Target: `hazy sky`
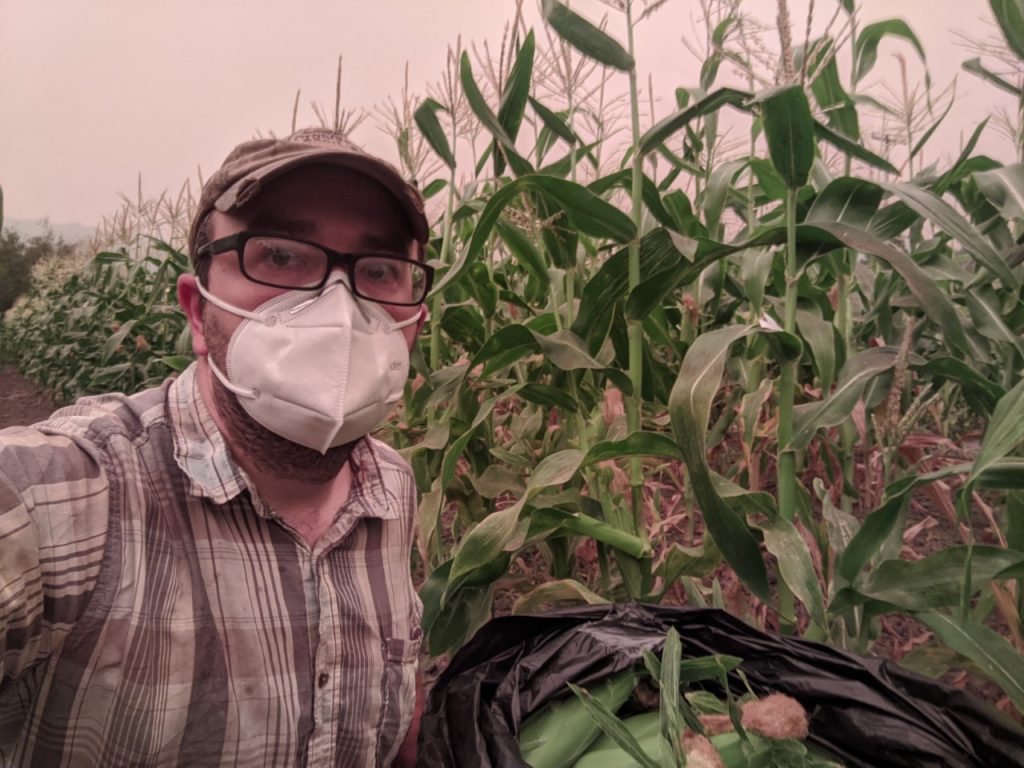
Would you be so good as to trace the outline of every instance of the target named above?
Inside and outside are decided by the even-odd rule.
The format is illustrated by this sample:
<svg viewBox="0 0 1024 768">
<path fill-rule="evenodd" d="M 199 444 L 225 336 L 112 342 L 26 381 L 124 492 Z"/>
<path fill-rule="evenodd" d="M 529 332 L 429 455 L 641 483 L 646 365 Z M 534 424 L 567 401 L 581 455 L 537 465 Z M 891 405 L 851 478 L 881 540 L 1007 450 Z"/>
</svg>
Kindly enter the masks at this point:
<svg viewBox="0 0 1024 768">
<path fill-rule="evenodd" d="M 258 133 L 287 134 L 297 90 L 301 89 L 299 125 L 316 123 L 311 101 L 332 108 L 337 57 L 344 55 L 343 104 L 369 109 L 390 97 L 398 100 L 408 61 L 411 91 L 420 95 L 444 70 L 447 49 L 461 33 L 463 44 L 488 42 L 495 48 L 516 4 L 510 0 L 190 0 L 0 0 L 0 184 L 3 188 L 5 216 L 92 225 L 121 206 L 120 193 L 134 198 L 140 173 L 145 195 L 177 190 L 200 169 L 207 177 L 235 144 Z M 860 24 L 897 15 L 909 22 L 923 42 L 935 85 L 941 88 L 957 76 L 959 99 L 939 137 L 950 154 L 981 119 L 1011 100 L 960 69 L 961 62 L 977 55 L 965 49 L 952 30 L 980 37 L 993 31 L 988 3 L 981 0 L 861 0 Z M 638 30 L 637 45 L 642 84 L 652 71 L 659 118 L 671 111 L 673 88 L 698 84 L 699 63 L 680 42 L 684 35 L 694 39 L 693 20 L 700 5 L 693 0 L 671 0 Z M 910 46 L 889 41 L 881 47 L 878 67 L 865 83 L 875 95 L 884 95 L 883 82 L 898 88 L 895 53 L 904 53 L 916 82 L 922 70 Z M 594 19 L 608 13 L 610 32 L 625 40 L 622 16 L 596 0 L 574 0 L 573 9 Z M 356 132 L 357 141 L 391 157 L 391 143 L 371 118 Z M 1005 163 L 1012 161 L 1011 145 L 990 128 L 983 149 Z M 802 42 L 807 0 L 790 0 L 797 42 Z M 773 23 L 776 2 L 747 0 L 744 8 Z M 833 15 L 836 0 L 816 0 L 815 32 Z M 538 26 L 535 0 L 525 0 L 527 21 Z"/>
</svg>

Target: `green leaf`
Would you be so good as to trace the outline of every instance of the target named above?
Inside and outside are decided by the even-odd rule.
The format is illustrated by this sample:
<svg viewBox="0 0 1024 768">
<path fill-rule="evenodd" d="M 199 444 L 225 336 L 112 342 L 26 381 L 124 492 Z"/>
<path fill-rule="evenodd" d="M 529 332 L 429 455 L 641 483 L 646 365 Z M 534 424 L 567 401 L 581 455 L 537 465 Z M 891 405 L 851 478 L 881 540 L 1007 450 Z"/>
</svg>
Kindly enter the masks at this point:
<svg viewBox="0 0 1024 768">
<path fill-rule="evenodd" d="M 712 401 L 718 389 L 731 346 L 736 341 L 752 333 L 755 329 L 747 326 L 730 326 L 700 335 L 687 352 L 670 395 L 669 408 L 674 433 L 685 457 L 691 480 L 709 531 L 727 561 L 753 592 L 764 600 L 768 599 L 767 573 L 758 543 L 744 521 L 721 497 L 714 488 L 707 461 L 705 440 Z"/>
<path fill-rule="evenodd" d="M 914 615 L 916 619 L 935 632 L 936 636 L 952 649 L 971 660 L 1006 693 L 1019 711 L 1024 712 L 1024 658 L 1002 636 L 982 625 L 972 624 L 964 627 L 945 614 L 926 612 Z"/>
<path fill-rule="evenodd" d="M 994 289 L 980 286 L 974 289 L 965 291 L 965 300 L 976 330 L 984 336 L 999 343 L 1009 344 L 1016 349 L 1022 360 L 1024 360 L 1024 342 L 1019 335 L 1008 327 L 1001 313 L 1000 304 L 1000 297 Z"/>
<path fill-rule="evenodd" d="M 535 612 L 541 607 L 551 603 L 571 602 L 592 605 L 609 603 L 607 599 L 595 593 L 579 582 L 573 579 L 561 579 L 544 583 L 518 598 L 512 608 L 512 615 L 520 615 Z"/>
<path fill-rule="evenodd" d="M 924 366 L 914 366 L 914 370 L 920 374 L 954 382 L 961 386 L 968 405 L 987 421 L 998 400 L 1005 394 L 1005 390 L 963 361 L 950 357 L 938 357 L 928 361 Z"/>
<path fill-rule="evenodd" d="M 499 143 L 508 149 L 514 150 L 514 143 L 490 108 L 475 81 L 468 53 L 463 51 L 460 62 L 460 80 L 467 100 L 473 112 L 483 125 Z"/>
<path fill-rule="evenodd" d="M 448 560 L 432 572 L 420 590 L 419 596 L 423 604 L 422 624 L 430 653 L 436 657 L 453 651 L 463 644 L 491 617 L 492 586 L 465 587 L 449 596 L 443 607 L 441 603 L 453 561 Z"/>
<path fill-rule="evenodd" d="M 861 351 L 849 359 L 841 371 L 836 389 L 828 398 L 819 402 L 797 406 L 795 412 L 793 436 L 788 449 L 800 451 L 806 449 L 818 429 L 835 426 L 843 422 L 852 412 L 869 381 L 895 365 L 896 349 L 879 347 Z"/>
<path fill-rule="evenodd" d="M 911 151 L 910 156 L 912 158 L 916 157 L 920 152 L 951 110 L 956 100 L 951 98 L 945 110 L 941 116 L 924 132 L 919 140 L 915 144 Z"/>
<path fill-rule="evenodd" d="M 1009 47 L 1019 59 L 1024 60 L 1024 4 L 1019 0 L 990 0 L 990 6 Z"/>
<path fill-rule="evenodd" d="M 950 467 L 931 473 L 906 477 L 888 487 L 882 504 L 868 515 L 847 548 L 839 554 L 836 565 L 836 573 L 848 583 L 852 583 L 863 568 L 872 558 L 880 552 L 884 542 L 889 536 L 899 517 L 899 513 L 913 491 L 918 487 L 955 474 L 962 474 L 965 470 L 965 466 L 959 465 Z"/>
<path fill-rule="evenodd" d="M 754 102 L 761 105 L 764 130 L 772 163 L 790 189 L 796 189 L 806 184 L 815 156 L 815 127 L 806 95 L 800 86 L 789 86 L 769 90 L 755 96 Z"/>
<path fill-rule="evenodd" d="M 645 154 L 656 148 L 672 135 L 684 127 L 693 119 L 716 112 L 727 104 L 743 111 L 750 111 L 747 102 L 751 97 L 751 93 L 728 88 L 723 88 L 713 92 L 692 106 L 681 110 L 663 119 L 646 131 L 641 137 L 639 143 L 639 152 Z"/>
<path fill-rule="evenodd" d="M 524 115 L 532 78 L 535 43 L 532 29 L 526 36 L 519 50 L 505 86 L 498 112 L 498 120 L 509 137 L 514 141 L 517 137 Z"/>
<path fill-rule="evenodd" d="M 844 153 L 869 165 L 894 175 L 899 175 L 899 170 L 885 159 L 875 154 L 862 145 L 842 134 L 815 120 L 815 133 L 818 138 L 829 143 Z"/>
<path fill-rule="evenodd" d="M 863 29 L 857 39 L 854 46 L 854 58 L 856 63 L 854 70 L 854 83 L 859 82 L 873 67 L 877 59 L 877 49 L 882 38 L 888 35 L 903 38 L 910 42 L 917 52 L 922 62 L 927 63 L 924 49 L 917 37 L 906 23 L 899 19 L 890 19 L 871 24 Z"/>
<path fill-rule="evenodd" d="M 1004 457 L 1024 440 L 1024 379 L 1002 397 L 997 404 L 988 425 L 979 451 L 967 481 L 968 486 L 985 470 L 998 460 Z"/>
<path fill-rule="evenodd" d="M 491 398 L 480 405 L 478 412 L 470 427 L 452 443 L 445 454 L 442 464 L 441 479 L 441 489 L 447 488 L 455 474 L 457 464 L 466 446 L 478 427 L 487 419 L 497 402 L 498 398 Z"/>
<path fill-rule="evenodd" d="M 456 162 L 443 129 L 436 115 L 436 111 L 444 108 L 432 98 L 428 98 L 414 111 L 414 121 L 431 147 L 450 169 L 455 169 Z"/>
<path fill-rule="evenodd" d="M 981 62 L 980 58 L 976 58 L 963 62 L 962 67 L 967 71 L 978 76 L 1006 92 L 1019 99 L 1024 92 L 1019 88 L 985 67 Z"/>
<path fill-rule="evenodd" d="M 638 741 L 615 715 L 613 711 L 599 699 L 594 697 L 585 690 L 569 682 L 569 687 L 583 702 L 588 712 L 603 732 L 616 742 L 641 768 L 662 768 L 659 763 L 644 752 Z"/>
<path fill-rule="evenodd" d="M 777 513 L 772 519 L 757 525 L 764 534 L 765 547 L 776 557 L 781 575 L 792 592 L 807 608 L 813 622 L 823 628 L 827 626 L 824 601 L 819 581 L 807 545 L 793 523 Z M 795 616 L 783 617 L 789 621 L 795 620 Z"/>
<path fill-rule="evenodd" d="M 815 305 L 810 309 L 798 309 L 796 315 L 797 328 L 801 337 L 810 349 L 819 378 L 821 391 L 830 393 L 835 373 L 836 357 L 836 345 L 834 325 L 822 317 L 820 306 Z"/>
<path fill-rule="evenodd" d="M 1016 291 L 1020 289 L 1020 281 L 1009 269 L 1001 256 L 980 232 L 948 203 L 930 191 L 914 184 L 879 182 L 880 186 L 898 197 L 911 209 L 939 226 L 944 232 L 956 238 L 968 253 L 976 260 L 1002 281 L 1005 287 Z"/>
<path fill-rule="evenodd" d="M 1000 212 L 1006 219 L 1017 219 L 1024 220 L 1024 165 L 1019 163 L 982 172 L 976 172 L 970 175 L 981 192 Z"/>
<path fill-rule="evenodd" d="M 819 107 L 825 114 L 830 126 L 854 140 L 860 140 L 860 134 L 858 116 L 852 99 L 842 86 L 834 48 L 834 42 L 829 38 L 822 38 L 807 45 L 814 57 L 805 69 L 809 73 L 818 73 L 811 85 L 811 90 Z M 795 66 L 802 68 L 805 55 L 804 45 L 795 50 Z"/>
<path fill-rule="evenodd" d="M 1016 552 L 998 547 L 976 545 L 972 547 L 953 546 L 916 561 L 890 560 L 881 563 L 854 587 L 856 603 L 868 600 L 879 601 L 906 611 L 922 611 L 954 607 L 960 604 L 965 579 L 970 578 L 968 593 L 973 594 L 1006 571 L 1024 565 L 1024 553 Z M 965 567 L 969 554 L 971 559 L 970 571 Z"/>
<path fill-rule="evenodd" d="M 582 233 L 595 237 L 612 239 L 621 242 L 627 242 L 636 236 L 636 228 L 630 217 L 580 184 L 554 177 L 533 174 L 523 176 L 505 185 L 492 195 L 477 221 L 471 241 L 461 256 L 430 294 L 437 295 L 462 276 L 467 266 L 478 258 L 488 245 L 491 233 L 504 209 L 519 198 L 520 194 L 527 191 L 534 191 L 561 208 L 570 227 Z"/>
<path fill-rule="evenodd" d="M 899 249 L 862 230 L 844 225 L 818 222 L 814 226 L 832 235 L 848 247 L 877 257 L 885 261 L 898 273 L 917 300 L 923 312 L 941 328 L 947 345 L 965 356 L 971 356 L 972 350 L 962 326 L 960 318 L 948 297 L 911 257 Z M 798 238 L 803 230 L 804 225 L 798 228 Z"/>
<path fill-rule="evenodd" d="M 493 512 L 486 517 L 464 536 L 459 544 L 452 561 L 451 572 L 441 600 L 442 609 L 451 595 L 455 594 L 472 575 L 476 571 L 486 568 L 497 561 L 504 551 L 518 549 L 526 535 L 528 523 L 519 519 L 527 498 L 523 495 L 517 503 L 504 509 Z"/>
<path fill-rule="evenodd" d="M 529 102 L 546 127 L 555 134 L 570 144 L 575 144 L 579 142 L 579 139 L 566 122 L 550 109 L 532 97 L 529 97 Z"/>
<path fill-rule="evenodd" d="M 635 64 L 633 59 L 629 54 L 616 40 L 557 0 L 543 0 L 542 8 L 546 20 L 562 39 L 566 41 L 584 55 L 604 65 L 626 72 L 633 71 Z"/>
<path fill-rule="evenodd" d="M 583 463 L 586 466 L 613 459 L 631 456 L 653 456 L 680 461 L 683 457 L 677 442 L 667 435 L 660 433 L 638 431 L 632 433 L 625 439 L 617 441 L 603 441 L 593 445 L 587 453 Z"/>
<path fill-rule="evenodd" d="M 877 184 L 857 178 L 844 176 L 835 179 L 816 196 L 804 219 L 805 223 L 840 223 L 861 229 L 867 229 L 884 196 L 883 190 Z"/>
<path fill-rule="evenodd" d="M 134 327 L 136 322 L 135 320 L 129 320 L 104 341 L 100 353 L 99 360 L 101 365 L 108 363 L 119 347 Z"/>
</svg>

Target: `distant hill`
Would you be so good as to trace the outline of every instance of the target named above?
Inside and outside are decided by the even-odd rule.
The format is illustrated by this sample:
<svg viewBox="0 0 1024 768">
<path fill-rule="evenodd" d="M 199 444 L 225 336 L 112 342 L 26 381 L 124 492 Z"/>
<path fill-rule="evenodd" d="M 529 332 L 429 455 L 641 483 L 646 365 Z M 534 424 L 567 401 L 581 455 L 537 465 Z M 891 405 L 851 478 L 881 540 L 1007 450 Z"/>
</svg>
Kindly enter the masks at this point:
<svg viewBox="0 0 1024 768">
<path fill-rule="evenodd" d="M 56 223 L 50 222 L 46 219 L 37 219 L 33 220 L 4 218 L 2 226 L 6 229 L 12 229 L 24 238 L 29 238 L 44 234 L 47 228 L 68 243 L 73 243 L 91 238 L 95 232 L 95 227 L 90 227 L 76 223 Z"/>
</svg>

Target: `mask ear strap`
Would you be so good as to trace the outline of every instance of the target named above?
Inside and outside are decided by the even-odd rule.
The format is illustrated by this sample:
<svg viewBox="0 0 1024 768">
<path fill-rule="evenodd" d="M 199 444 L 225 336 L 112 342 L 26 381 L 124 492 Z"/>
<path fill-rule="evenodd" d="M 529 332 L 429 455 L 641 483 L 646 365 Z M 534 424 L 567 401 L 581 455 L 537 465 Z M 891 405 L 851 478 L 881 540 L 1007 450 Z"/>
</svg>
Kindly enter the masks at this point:
<svg viewBox="0 0 1024 768">
<path fill-rule="evenodd" d="M 413 324 L 419 322 L 423 314 L 423 308 L 421 304 L 421 309 L 409 318 L 405 320 L 393 322 L 391 327 L 393 331 L 401 329 Z"/>
<path fill-rule="evenodd" d="M 226 376 L 213 361 L 211 357 L 207 355 L 207 362 L 216 377 L 226 389 L 240 397 L 252 400 L 259 399 L 259 392 L 255 389 L 247 389 L 236 385 L 230 382 Z"/>
<path fill-rule="evenodd" d="M 197 281 L 197 286 L 200 293 L 203 297 L 219 308 L 232 314 L 248 319 L 259 321 L 263 320 L 261 315 L 239 308 L 224 301 L 216 297 L 204 288 L 201 281 Z"/>
</svg>

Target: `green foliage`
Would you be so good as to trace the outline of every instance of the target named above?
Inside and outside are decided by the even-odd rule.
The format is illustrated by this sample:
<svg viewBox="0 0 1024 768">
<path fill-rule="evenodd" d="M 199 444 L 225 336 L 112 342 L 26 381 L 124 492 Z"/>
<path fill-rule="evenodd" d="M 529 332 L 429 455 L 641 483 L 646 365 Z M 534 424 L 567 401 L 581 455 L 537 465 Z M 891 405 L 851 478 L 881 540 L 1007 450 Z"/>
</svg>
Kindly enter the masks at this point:
<svg viewBox="0 0 1024 768">
<path fill-rule="evenodd" d="M 134 257 L 126 251 L 98 253 L 83 269 L 65 278 L 39 273 L 22 303 L 8 314 L 0 336 L 3 349 L 24 373 L 51 390 L 59 400 L 69 401 L 79 396 L 117 390 L 132 392 L 157 384 L 174 372 L 182 370 L 191 362 L 191 346 L 185 319 L 176 303 L 174 288 L 177 276 L 188 269 L 188 257 L 158 242 L 151 251 Z"/>
<path fill-rule="evenodd" d="M 69 259 L 74 247 L 64 242 L 51 231 L 25 239 L 14 229 L 4 229 L 0 235 L 0 316 L 7 312 L 29 288 L 34 265 L 42 259 Z"/>
</svg>

